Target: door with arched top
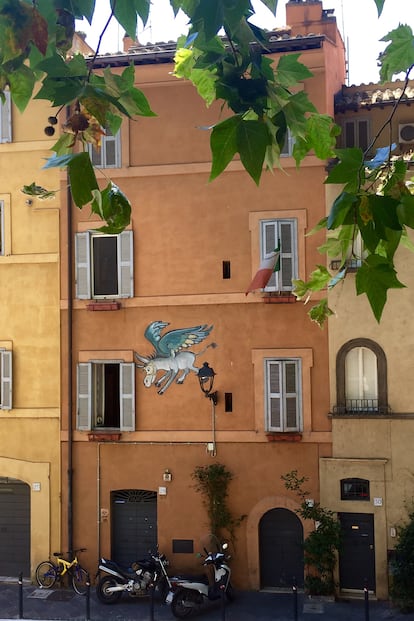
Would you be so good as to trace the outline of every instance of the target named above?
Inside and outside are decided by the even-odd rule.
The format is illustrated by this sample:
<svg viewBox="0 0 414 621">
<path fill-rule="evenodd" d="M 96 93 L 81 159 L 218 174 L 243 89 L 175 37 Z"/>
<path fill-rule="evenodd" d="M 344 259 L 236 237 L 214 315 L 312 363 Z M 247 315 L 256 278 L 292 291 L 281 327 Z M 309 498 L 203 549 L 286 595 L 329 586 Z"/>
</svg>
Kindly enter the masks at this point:
<svg viewBox="0 0 414 621">
<path fill-rule="evenodd" d="M 299 587 L 303 587 L 304 577 L 303 540 L 303 527 L 301 521 L 294 512 L 284 508 L 274 508 L 263 515 L 259 523 L 260 584 L 262 589 L 271 588 L 291 588 L 294 583 Z"/>
</svg>

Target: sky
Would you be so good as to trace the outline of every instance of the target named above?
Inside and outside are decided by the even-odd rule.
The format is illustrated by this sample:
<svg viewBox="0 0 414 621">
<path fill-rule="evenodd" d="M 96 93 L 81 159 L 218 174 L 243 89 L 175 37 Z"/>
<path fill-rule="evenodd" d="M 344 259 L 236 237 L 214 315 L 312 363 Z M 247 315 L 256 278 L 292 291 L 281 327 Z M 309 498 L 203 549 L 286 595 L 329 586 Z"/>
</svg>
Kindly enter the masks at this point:
<svg viewBox="0 0 414 621">
<path fill-rule="evenodd" d="M 348 73 L 348 84 L 367 84 L 379 81 L 379 73 L 376 60 L 380 52 L 385 49 L 387 43 L 380 42 L 381 38 L 400 24 L 408 24 L 414 30 L 414 0 L 386 0 L 382 16 L 378 19 L 376 6 L 374 0 L 323 0 L 323 9 L 333 9 L 347 49 Z M 138 32 L 138 39 L 143 44 L 175 40 L 182 34 L 187 32 L 186 17 L 180 13 L 175 20 L 169 0 L 152 0 L 151 16 L 144 30 L 141 23 Z M 96 17 L 91 28 L 85 20 L 77 23 L 77 29 L 87 33 L 87 42 L 92 48 L 96 49 L 100 33 L 109 15 L 109 0 L 96 0 Z M 262 27 L 269 29 L 286 25 L 285 0 L 279 0 L 276 17 L 258 0 L 251 0 L 258 15 L 252 21 Z M 106 31 L 101 44 L 100 53 L 110 53 L 122 50 L 123 29 L 115 23 Z"/>
</svg>

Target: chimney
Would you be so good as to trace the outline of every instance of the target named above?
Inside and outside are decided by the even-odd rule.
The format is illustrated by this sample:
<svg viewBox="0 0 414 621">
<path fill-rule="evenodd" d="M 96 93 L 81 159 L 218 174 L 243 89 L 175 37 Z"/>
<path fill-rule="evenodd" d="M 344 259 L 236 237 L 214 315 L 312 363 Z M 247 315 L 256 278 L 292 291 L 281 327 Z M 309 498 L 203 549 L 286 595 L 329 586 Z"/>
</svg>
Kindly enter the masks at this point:
<svg viewBox="0 0 414 621">
<path fill-rule="evenodd" d="M 286 22 L 291 28 L 292 36 L 312 34 L 317 34 L 325 35 L 333 42 L 338 43 L 342 40 L 337 25 L 335 17 L 332 10 L 323 10 L 323 3 L 319 0 L 289 0 L 286 5 Z"/>
</svg>

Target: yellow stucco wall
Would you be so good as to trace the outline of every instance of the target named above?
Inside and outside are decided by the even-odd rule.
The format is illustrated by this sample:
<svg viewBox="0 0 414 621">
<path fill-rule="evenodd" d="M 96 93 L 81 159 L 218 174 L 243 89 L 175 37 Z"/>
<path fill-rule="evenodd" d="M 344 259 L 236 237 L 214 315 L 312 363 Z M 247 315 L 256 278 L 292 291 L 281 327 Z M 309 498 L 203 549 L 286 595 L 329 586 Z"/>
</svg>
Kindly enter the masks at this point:
<svg viewBox="0 0 414 621">
<path fill-rule="evenodd" d="M 32 576 L 37 564 L 49 556 L 51 549 L 60 547 L 60 376 L 59 262 L 59 195 L 44 202 L 20 192 L 22 187 L 34 182 L 48 189 L 59 189 L 59 172 L 40 170 L 54 141 L 44 135 L 43 129 L 51 112 L 45 102 L 38 101 L 31 104 L 23 115 L 12 107 L 12 143 L 0 144 L 0 199 L 4 206 L 4 252 L 0 259 L 0 285 L 2 293 L 0 320 L 0 341 L 3 347 L 12 351 L 13 387 L 13 409 L 0 411 L 0 476 L 18 479 L 30 485 L 30 529 L 31 537 L 30 564 Z"/>
</svg>

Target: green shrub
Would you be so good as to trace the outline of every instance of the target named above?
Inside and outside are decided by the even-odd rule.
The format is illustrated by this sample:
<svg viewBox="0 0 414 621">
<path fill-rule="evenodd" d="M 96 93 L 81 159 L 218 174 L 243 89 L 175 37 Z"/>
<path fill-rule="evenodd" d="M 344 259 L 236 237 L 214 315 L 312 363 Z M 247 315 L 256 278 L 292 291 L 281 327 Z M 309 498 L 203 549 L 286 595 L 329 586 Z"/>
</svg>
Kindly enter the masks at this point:
<svg viewBox="0 0 414 621">
<path fill-rule="evenodd" d="M 393 602 L 404 612 L 410 612 L 414 611 L 414 510 L 411 510 L 408 517 L 409 521 L 398 529 L 398 541 L 395 550 L 395 556 L 390 565 L 392 580 L 390 587 L 390 595 Z"/>
</svg>

